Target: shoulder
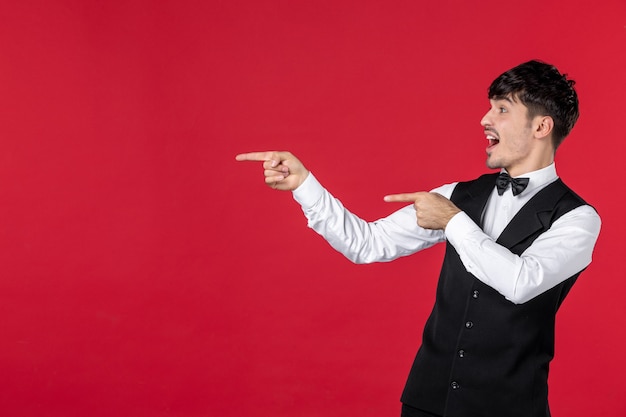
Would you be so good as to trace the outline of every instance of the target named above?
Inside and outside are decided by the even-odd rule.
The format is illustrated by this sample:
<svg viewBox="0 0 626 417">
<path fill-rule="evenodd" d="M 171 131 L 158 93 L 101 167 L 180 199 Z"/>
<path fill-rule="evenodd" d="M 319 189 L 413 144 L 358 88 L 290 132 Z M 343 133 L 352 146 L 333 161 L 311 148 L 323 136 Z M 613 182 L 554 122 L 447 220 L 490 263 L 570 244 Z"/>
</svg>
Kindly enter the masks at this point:
<svg viewBox="0 0 626 417">
<path fill-rule="evenodd" d="M 563 182 L 561 178 L 559 178 L 548 186 L 546 191 L 550 193 L 558 193 L 561 197 L 559 200 L 559 204 L 564 210 L 569 211 L 581 207 L 587 207 L 585 211 L 591 210 L 596 211 L 594 207 L 592 206 Z"/>
<path fill-rule="evenodd" d="M 449 183 L 430 190 L 430 192 L 439 194 L 449 199 L 450 199 L 451 196 L 455 189 L 458 184 L 458 182 L 452 182 L 454 183 Z"/>
<path fill-rule="evenodd" d="M 472 180 L 459 182 L 455 188 L 454 192 L 455 196 L 459 197 L 465 195 L 472 196 L 474 197 L 491 191 L 495 185 L 499 173 L 491 173 L 487 174 L 484 174 Z"/>
<path fill-rule="evenodd" d="M 496 178 L 498 177 L 499 173 L 492 173 L 488 174 L 484 174 L 477 178 L 471 180 L 454 182 L 453 183 L 445 184 L 430 191 L 435 192 L 445 196 L 446 198 L 450 198 L 453 193 L 464 192 L 468 190 L 485 188 L 490 189 L 495 185 Z"/>
</svg>

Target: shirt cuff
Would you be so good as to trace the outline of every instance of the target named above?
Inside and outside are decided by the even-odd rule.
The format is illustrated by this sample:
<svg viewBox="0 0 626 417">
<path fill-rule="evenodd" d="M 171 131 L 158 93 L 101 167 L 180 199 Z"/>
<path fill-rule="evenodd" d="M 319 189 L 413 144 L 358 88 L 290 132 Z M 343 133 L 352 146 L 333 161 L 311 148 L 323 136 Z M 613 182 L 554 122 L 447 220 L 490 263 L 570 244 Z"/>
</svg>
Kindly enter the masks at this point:
<svg viewBox="0 0 626 417">
<path fill-rule="evenodd" d="M 293 198 L 301 205 L 303 209 L 307 209 L 313 207 L 322 197 L 324 190 L 323 186 L 319 182 L 314 176 L 312 172 L 309 172 L 308 176 L 300 186 L 293 191 Z"/>
<path fill-rule="evenodd" d="M 471 219 L 465 212 L 459 212 L 450 219 L 445 229 L 445 234 L 448 241 L 456 248 L 460 247 L 463 240 L 468 236 L 477 231 L 482 232 L 481 230 Z"/>
</svg>

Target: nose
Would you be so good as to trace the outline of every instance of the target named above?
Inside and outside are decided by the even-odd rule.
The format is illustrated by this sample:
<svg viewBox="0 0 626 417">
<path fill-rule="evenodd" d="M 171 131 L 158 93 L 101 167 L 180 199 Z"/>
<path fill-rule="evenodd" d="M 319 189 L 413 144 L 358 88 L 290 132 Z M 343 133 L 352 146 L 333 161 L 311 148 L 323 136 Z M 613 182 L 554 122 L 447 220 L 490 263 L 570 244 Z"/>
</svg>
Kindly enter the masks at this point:
<svg viewBox="0 0 626 417">
<path fill-rule="evenodd" d="M 480 124 L 484 127 L 490 126 L 491 124 L 491 119 L 490 115 L 491 111 L 490 109 L 482 118 L 480 122 Z"/>
</svg>

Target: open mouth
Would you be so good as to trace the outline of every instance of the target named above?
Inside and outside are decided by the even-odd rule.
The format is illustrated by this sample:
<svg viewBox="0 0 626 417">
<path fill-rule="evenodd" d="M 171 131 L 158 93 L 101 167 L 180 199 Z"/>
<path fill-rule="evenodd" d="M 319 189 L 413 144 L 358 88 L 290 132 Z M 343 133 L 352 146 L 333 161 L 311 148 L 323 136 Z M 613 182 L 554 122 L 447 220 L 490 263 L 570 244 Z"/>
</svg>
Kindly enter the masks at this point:
<svg viewBox="0 0 626 417">
<path fill-rule="evenodd" d="M 486 138 L 488 141 L 488 149 L 492 148 L 498 144 L 499 142 L 499 138 L 494 134 L 488 131 L 486 131 Z"/>
</svg>

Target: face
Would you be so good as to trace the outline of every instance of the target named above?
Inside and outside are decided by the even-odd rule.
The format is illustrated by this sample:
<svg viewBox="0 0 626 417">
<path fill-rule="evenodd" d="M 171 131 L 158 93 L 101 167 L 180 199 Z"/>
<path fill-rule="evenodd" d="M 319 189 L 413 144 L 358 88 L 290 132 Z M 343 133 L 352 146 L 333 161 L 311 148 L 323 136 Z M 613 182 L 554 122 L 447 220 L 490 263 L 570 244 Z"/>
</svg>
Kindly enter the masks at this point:
<svg viewBox="0 0 626 417">
<path fill-rule="evenodd" d="M 509 98 L 490 100 L 491 108 L 480 121 L 484 129 L 486 137 L 489 142 L 486 149 L 487 157 L 486 163 L 489 168 L 504 168 L 513 176 L 519 175 L 534 170 L 533 139 L 533 125 L 528 116 L 528 108 L 518 100 Z"/>
</svg>

